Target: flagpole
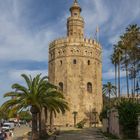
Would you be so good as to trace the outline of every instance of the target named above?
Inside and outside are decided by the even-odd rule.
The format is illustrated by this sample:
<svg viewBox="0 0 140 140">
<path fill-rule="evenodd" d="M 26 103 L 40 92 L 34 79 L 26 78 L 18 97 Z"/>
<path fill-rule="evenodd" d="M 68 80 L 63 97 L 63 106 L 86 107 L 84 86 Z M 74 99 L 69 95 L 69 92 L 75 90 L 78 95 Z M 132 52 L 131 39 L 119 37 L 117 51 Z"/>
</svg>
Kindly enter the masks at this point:
<svg viewBox="0 0 140 140">
<path fill-rule="evenodd" d="M 97 25 L 96 29 L 95 36 L 96 41 L 99 42 L 99 27 Z"/>
</svg>

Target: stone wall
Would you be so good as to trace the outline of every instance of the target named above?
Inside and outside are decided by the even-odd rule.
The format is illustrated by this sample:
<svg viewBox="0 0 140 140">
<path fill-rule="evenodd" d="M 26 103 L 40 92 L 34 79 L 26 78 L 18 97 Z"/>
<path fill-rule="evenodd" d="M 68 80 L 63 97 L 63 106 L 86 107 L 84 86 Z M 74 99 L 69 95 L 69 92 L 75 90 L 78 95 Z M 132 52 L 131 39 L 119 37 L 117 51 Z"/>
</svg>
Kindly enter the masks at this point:
<svg viewBox="0 0 140 140">
<path fill-rule="evenodd" d="M 81 8 L 75 0 L 74 3 L 70 9 L 72 15 L 68 18 L 67 27 L 67 37 L 63 38 L 57 39 L 50 43 L 49 48 L 49 72 L 48 70 L 49 77 L 49 81 L 59 87 L 61 83 L 61 88 L 63 87 L 62 91 L 65 97 L 69 104 L 70 111 L 63 115 L 60 115 L 55 118 L 55 124 L 65 125 L 68 124 L 73 125 L 73 112 L 78 112 L 77 117 L 77 122 L 81 121 L 82 119 L 86 118 L 85 112 L 91 112 L 91 110 L 95 109 L 99 115 L 102 108 L 102 49 L 99 43 L 92 39 L 88 39 L 84 37 L 84 19 L 80 16 Z M 91 88 L 91 91 L 88 89 Z"/>
<path fill-rule="evenodd" d="M 118 137 L 119 138 L 123 138 L 124 136 L 123 132 L 122 131 L 122 127 L 120 123 L 119 125 L 119 119 L 118 110 L 114 108 L 109 111 L 108 112 L 108 119 L 103 119 L 102 124 L 103 122 L 102 131 L 104 132 L 108 132 L 108 128 L 109 129 L 109 133 L 110 133 Z M 137 138 L 140 138 L 140 114 L 138 117 L 137 135 Z"/>
<path fill-rule="evenodd" d="M 137 127 L 138 131 L 138 137 L 140 140 L 140 114 L 138 117 L 138 129 Z"/>
<path fill-rule="evenodd" d="M 119 119 L 118 110 L 114 108 L 113 109 L 112 108 L 108 114 L 109 120 L 109 132 L 114 135 L 115 135 L 120 138 L 121 136 L 120 127 L 119 123 Z"/>
<path fill-rule="evenodd" d="M 67 42 L 66 40 L 56 41 L 55 42 L 52 47 L 52 43 L 50 46 L 49 53 L 49 78 L 50 82 L 54 83 L 54 84 L 59 86 L 59 82 L 63 83 L 63 92 L 69 104 L 70 108 L 70 113 L 66 113 L 67 119 L 62 119 L 66 117 L 61 116 L 62 120 L 63 121 L 60 122 L 64 122 L 63 120 L 67 120 L 67 123 L 73 124 L 73 117 L 72 112 L 77 110 L 78 114 L 78 118 L 77 122 L 80 121 L 86 117 L 85 112 L 89 111 L 92 109 L 96 108 L 97 111 L 99 115 L 100 110 L 101 112 L 102 104 L 102 72 L 101 53 L 100 46 L 92 40 L 93 41 L 86 39 L 85 38 L 84 43 L 77 39 L 76 43 L 76 38 L 75 40 L 71 42 Z M 88 93 L 87 90 L 87 84 L 88 82 L 92 83 L 92 93 Z M 76 60 L 76 64 L 74 64 L 73 60 Z M 56 119 L 57 120 L 60 118 Z"/>
</svg>

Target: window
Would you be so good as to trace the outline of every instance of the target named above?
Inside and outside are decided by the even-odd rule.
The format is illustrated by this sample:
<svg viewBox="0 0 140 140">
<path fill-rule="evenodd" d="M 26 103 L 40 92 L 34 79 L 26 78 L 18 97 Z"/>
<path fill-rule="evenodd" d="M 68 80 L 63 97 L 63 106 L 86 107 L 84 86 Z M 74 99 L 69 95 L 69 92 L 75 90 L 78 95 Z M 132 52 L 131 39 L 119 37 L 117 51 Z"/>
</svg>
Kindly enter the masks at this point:
<svg viewBox="0 0 140 140">
<path fill-rule="evenodd" d="M 90 60 L 88 60 L 88 65 L 90 65 Z"/>
<path fill-rule="evenodd" d="M 76 59 L 74 59 L 73 62 L 73 64 L 76 64 Z"/>
<path fill-rule="evenodd" d="M 62 65 L 62 60 L 60 60 L 60 65 Z"/>
<path fill-rule="evenodd" d="M 50 53 L 52 59 L 53 55 L 51 52 L 51 55 Z"/>
<path fill-rule="evenodd" d="M 60 81 L 59 86 L 60 90 L 63 91 L 63 83 L 61 82 Z"/>
<path fill-rule="evenodd" d="M 74 13 L 74 15 L 77 15 L 77 13 Z"/>
<path fill-rule="evenodd" d="M 92 83 L 88 82 L 87 85 L 87 91 L 90 93 L 92 93 Z"/>
</svg>

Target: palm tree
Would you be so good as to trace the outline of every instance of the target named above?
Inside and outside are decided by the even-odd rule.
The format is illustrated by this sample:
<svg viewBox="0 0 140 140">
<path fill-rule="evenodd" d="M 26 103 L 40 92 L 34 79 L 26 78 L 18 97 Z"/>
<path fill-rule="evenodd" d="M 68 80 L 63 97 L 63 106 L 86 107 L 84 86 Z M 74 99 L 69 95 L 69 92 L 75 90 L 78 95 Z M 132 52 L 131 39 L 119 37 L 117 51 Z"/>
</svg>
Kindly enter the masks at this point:
<svg viewBox="0 0 140 140">
<path fill-rule="evenodd" d="M 37 114 L 41 114 L 39 113 L 41 112 L 43 107 L 53 107 L 57 106 L 55 100 L 57 99 L 55 98 L 54 100 L 54 94 L 59 97 L 62 96 L 57 93 L 56 90 L 53 92 L 51 92 L 55 90 L 51 88 L 54 86 L 48 82 L 48 78 L 49 77 L 45 76 L 41 78 L 41 74 L 40 74 L 33 78 L 30 75 L 28 78 L 28 76 L 24 74 L 20 75 L 23 77 L 27 85 L 27 87 L 21 85 L 17 83 L 12 85 L 12 88 L 16 90 L 14 92 L 10 92 L 5 94 L 4 97 L 16 97 L 12 99 L 10 99 L 3 104 L 1 108 L 3 109 L 1 110 L 6 110 L 9 108 L 15 107 L 16 105 L 17 111 L 18 111 L 29 108 L 30 106 L 30 110 L 32 114 L 32 140 L 37 140 L 39 136 L 38 133 L 37 127 L 37 123 L 38 119 Z M 58 100 L 60 99 L 58 98 L 57 98 Z M 61 99 L 64 100 L 64 99 L 65 98 Z M 66 105 L 68 104 L 66 103 L 65 103 Z M 38 127 L 41 128 L 41 126 Z M 49 89 L 47 88 L 50 87 Z M 50 92 L 47 91 L 49 90 Z"/>
<path fill-rule="evenodd" d="M 46 102 L 44 102 L 45 93 L 45 89 L 46 81 L 47 77 L 42 77 L 44 78 L 40 79 L 40 74 L 36 76 L 36 77 L 32 79 L 31 75 L 29 78 L 27 75 L 23 74 L 21 76 L 23 77 L 27 85 L 27 87 L 21 85 L 17 83 L 13 84 L 12 87 L 12 88 L 16 90 L 14 92 L 10 92 L 5 94 L 4 97 L 16 97 L 11 100 L 12 99 L 10 99 L 3 104 L 2 107 L 4 111 L 6 108 L 10 108 L 16 106 L 17 108 L 17 110 L 27 109 L 29 107 L 32 114 L 32 138 L 33 140 L 38 139 L 37 122 L 37 115 L 41 109 L 42 108 L 42 104 Z"/>
<path fill-rule="evenodd" d="M 135 68 L 137 56 L 139 56 L 140 52 L 140 49 L 136 49 L 138 48 L 137 45 L 140 44 L 140 27 L 137 26 L 137 24 L 133 24 L 135 25 L 130 25 L 127 29 L 126 27 L 126 31 L 123 36 L 121 36 L 122 45 L 122 49 L 124 49 L 125 55 L 125 57 L 124 62 L 126 71 L 127 85 L 127 92 L 129 95 L 129 87 L 128 83 L 129 85 L 128 78 L 128 67 L 129 61 L 130 63 L 133 59 L 133 67 Z M 134 75 L 134 88 L 135 86 L 135 73 Z M 134 71 L 136 71 L 135 69 Z"/>
<path fill-rule="evenodd" d="M 134 89 L 133 91 L 135 95 L 136 80 L 136 65 L 138 61 L 139 63 L 140 57 L 140 48 L 138 47 L 140 44 L 140 27 L 137 26 L 137 24 L 133 24 L 135 25 L 130 25 L 126 30 L 126 35 L 127 33 L 129 37 L 129 41 L 131 45 L 131 47 L 129 53 L 129 57 L 130 57 L 132 64 L 133 69 L 134 67 L 134 71 L 133 74 L 135 74 L 131 77 L 133 77 L 133 85 Z"/>
<path fill-rule="evenodd" d="M 115 50 L 114 52 L 111 56 L 111 61 L 113 65 L 114 63 L 115 69 L 115 87 L 117 87 L 117 61 L 117 57 L 115 53 Z M 117 95 L 117 88 L 116 89 L 115 93 L 116 92 L 115 94 Z"/>
<path fill-rule="evenodd" d="M 128 52 L 130 48 L 130 45 L 129 38 L 128 34 L 125 33 L 124 35 L 120 37 L 121 39 L 120 43 L 121 41 L 121 49 L 123 50 L 122 59 L 122 65 L 124 65 L 126 73 L 126 78 L 127 92 L 127 97 L 129 97 L 129 79 L 128 75 L 129 77 L 128 72 L 128 65 L 130 60 L 129 59 Z"/>
<path fill-rule="evenodd" d="M 135 25 L 130 25 L 126 30 L 124 34 L 120 36 L 120 39 L 116 45 L 114 45 L 114 51 L 111 57 L 111 60 L 114 65 L 116 64 L 118 67 L 118 95 L 120 98 L 120 68 L 125 68 L 126 74 L 126 79 L 127 91 L 127 95 L 129 98 L 129 74 L 130 76 L 130 77 L 133 81 L 133 92 L 135 92 L 135 90 L 136 84 L 135 86 L 136 79 L 138 75 L 139 71 L 140 59 L 140 40 L 140 27 L 137 26 L 137 24 L 133 24 Z M 116 84 L 116 79 L 115 82 Z M 129 73 L 130 72 L 132 73 Z M 116 78 L 116 75 L 115 76 Z"/>
<path fill-rule="evenodd" d="M 116 93 L 115 90 L 116 92 L 116 87 L 114 85 L 113 86 L 111 82 L 107 82 L 107 84 L 104 84 L 103 87 L 103 95 L 108 95 L 109 97 L 109 109 L 111 106 L 110 98 L 112 94 L 114 96 L 115 95 L 116 97 Z"/>
<path fill-rule="evenodd" d="M 47 83 L 46 87 L 47 87 L 46 93 L 47 97 L 47 101 L 42 110 L 42 113 L 40 113 L 40 124 L 39 122 L 40 126 L 40 133 L 44 135 L 46 131 L 46 125 L 44 125 L 45 124 L 49 122 L 47 122 L 48 118 L 48 113 L 51 115 L 49 115 L 50 117 L 50 123 L 49 121 L 50 125 L 50 130 L 52 130 L 54 116 L 55 118 L 57 114 L 60 113 L 64 114 L 67 110 L 69 110 L 68 104 L 65 100 L 64 96 L 60 91 L 59 89 L 58 91 L 58 87 L 50 83 Z M 41 118 L 41 114 L 44 113 L 45 118 L 44 122 Z M 40 125 L 43 124 L 43 125 L 43 127 Z"/>
<path fill-rule="evenodd" d="M 118 96 L 119 98 L 121 93 L 120 92 L 120 67 L 122 59 L 122 51 L 120 42 L 119 41 L 117 45 L 114 45 L 115 48 L 114 51 L 115 49 L 114 53 L 116 60 L 116 62 L 118 66 Z"/>
<path fill-rule="evenodd" d="M 62 113 L 63 115 L 68 109 L 69 111 L 68 103 L 63 99 L 65 99 L 63 95 L 64 94 L 58 93 L 60 94 L 55 94 L 59 92 L 57 91 L 58 92 L 54 91 L 51 91 L 47 93 L 51 95 L 50 96 L 54 97 L 53 98 L 52 101 L 53 99 L 53 105 L 52 106 L 48 106 L 48 109 L 50 113 L 50 130 L 52 130 L 53 122 L 54 117 L 56 117 L 58 113 Z"/>
</svg>

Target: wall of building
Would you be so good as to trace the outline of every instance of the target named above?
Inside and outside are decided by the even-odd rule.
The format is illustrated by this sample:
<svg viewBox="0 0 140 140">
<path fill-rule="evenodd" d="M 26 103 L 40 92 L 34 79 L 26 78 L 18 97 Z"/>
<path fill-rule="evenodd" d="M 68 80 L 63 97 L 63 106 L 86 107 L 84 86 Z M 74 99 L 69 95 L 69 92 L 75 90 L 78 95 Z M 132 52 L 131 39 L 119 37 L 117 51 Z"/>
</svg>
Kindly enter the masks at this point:
<svg viewBox="0 0 140 140">
<path fill-rule="evenodd" d="M 50 44 L 49 53 L 49 78 L 50 82 L 54 83 L 54 84 L 59 86 L 59 83 L 62 82 L 63 84 L 63 92 L 66 98 L 69 103 L 70 108 L 70 112 L 69 112 L 62 117 L 61 115 L 62 120 L 58 117 L 59 118 L 54 120 L 59 124 L 59 122 L 66 124 L 73 124 L 73 116 L 72 112 L 77 111 L 78 113 L 77 118 L 78 118 L 77 122 L 82 120 L 82 119 L 86 117 L 85 112 L 88 112 L 95 108 L 96 108 L 97 112 L 100 112 L 102 105 L 102 74 L 101 53 L 101 49 L 100 45 L 93 40 L 89 39 L 76 39 L 78 40 L 65 38 L 66 39 L 62 39 L 56 40 Z M 91 93 L 87 92 L 87 84 L 88 82 L 92 83 L 92 91 Z M 76 60 L 76 64 L 73 63 L 74 60 Z M 63 119 L 66 118 L 68 119 Z M 63 121 L 66 120 L 65 122 Z"/>
<path fill-rule="evenodd" d="M 64 115 L 61 115 L 55 119 L 55 124 L 65 125 L 68 124 L 73 125 L 73 112 L 78 112 L 77 119 L 77 123 L 88 116 L 84 115 L 95 110 L 99 113 L 102 107 L 102 62 L 101 57 L 102 49 L 99 43 L 92 39 L 84 38 L 84 25 L 85 23 L 83 19 L 80 14 L 82 10 L 77 1 L 75 0 L 73 4 L 70 9 L 71 15 L 67 20 L 67 37 L 58 39 L 50 43 L 49 50 L 49 81 L 58 86 L 63 87 L 63 93 L 65 97 L 69 104 L 70 109 L 71 110 Z"/>
</svg>

